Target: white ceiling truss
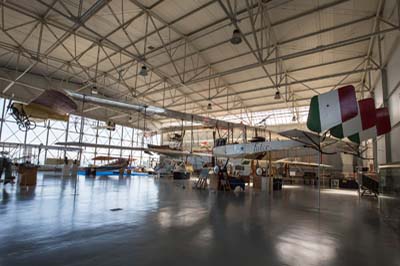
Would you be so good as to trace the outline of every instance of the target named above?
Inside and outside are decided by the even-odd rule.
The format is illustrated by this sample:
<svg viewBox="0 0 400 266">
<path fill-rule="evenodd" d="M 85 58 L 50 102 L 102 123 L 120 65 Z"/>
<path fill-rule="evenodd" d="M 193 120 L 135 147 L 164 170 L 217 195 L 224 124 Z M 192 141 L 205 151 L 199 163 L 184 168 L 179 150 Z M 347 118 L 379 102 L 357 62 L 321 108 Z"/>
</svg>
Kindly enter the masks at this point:
<svg viewBox="0 0 400 266">
<path fill-rule="evenodd" d="M 251 119 L 253 114 L 264 111 L 300 108 L 307 105 L 311 96 L 348 84 L 354 84 L 360 96 L 368 95 L 371 91 L 370 72 L 380 69 L 380 61 L 374 51 L 379 36 L 399 33 L 398 10 L 398 0 L 197 0 L 189 1 L 165 0 L 0 0 L 0 91 L 3 96 L 29 101 L 43 89 L 67 87 L 81 93 L 90 93 L 93 87 L 97 87 L 99 94 L 109 98 L 160 106 L 176 110 L 222 118 L 227 117 L 249 123 L 257 123 Z M 88 104 L 80 111 L 86 116 L 104 120 L 111 119 L 120 124 L 137 123 L 141 115 Z M 242 41 L 239 45 L 230 44 L 233 29 L 239 29 Z M 150 125 L 158 128 L 167 119 L 159 117 L 149 117 Z M 144 64 L 148 70 L 148 76 L 140 76 L 139 72 Z M 273 99 L 278 89 L 283 97 L 279 100 Z M 212 110 L 207 109 L 208 103 L 212 103 Z"/>
</svg>

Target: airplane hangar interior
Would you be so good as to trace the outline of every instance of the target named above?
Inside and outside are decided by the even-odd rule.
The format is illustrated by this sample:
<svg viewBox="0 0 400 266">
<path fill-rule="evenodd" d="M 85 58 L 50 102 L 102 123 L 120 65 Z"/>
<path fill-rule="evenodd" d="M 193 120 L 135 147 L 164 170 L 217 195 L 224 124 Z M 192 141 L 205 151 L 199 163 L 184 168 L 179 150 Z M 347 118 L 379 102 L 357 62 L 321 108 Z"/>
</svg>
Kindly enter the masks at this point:
<svg viewBox="0 0 400 266">
<path fill-rule="evenodd" d="M 335 266 L 352 265 L 400 266 L 400 48 L 400 0 L 0 0 L 0 266 L 32 266 L 211 265 Z"/>
</svg>

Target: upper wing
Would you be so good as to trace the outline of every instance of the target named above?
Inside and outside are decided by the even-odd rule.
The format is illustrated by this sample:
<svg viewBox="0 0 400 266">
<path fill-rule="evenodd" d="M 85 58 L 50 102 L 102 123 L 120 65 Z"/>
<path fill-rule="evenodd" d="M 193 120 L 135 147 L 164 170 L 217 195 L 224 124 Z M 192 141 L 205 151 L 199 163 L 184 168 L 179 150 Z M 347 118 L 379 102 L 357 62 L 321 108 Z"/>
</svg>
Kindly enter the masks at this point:
<svg viewBox="0 0 400 266">
<path fill-rule="evenodd" d="M 150 148 L 136 147 L 130 147 L 114 145 L 100 144 L 89 143 L 83 142 L 57 142 L 56 145 L 64 146 L 87 147 L 100 148 L 125 150 L 142 151 L 154 153 L 161 154 L 174 157 L 187 156 L 200 156 L 211 157 L 212 155 L 213 154 L 207 153 L 202 153 L 186 151 L 174 150 L 175 149 L 158 148 L 154 147 Z"/>
<path fill-rule="evenodd" d="M 228 122 L 224 120 L 212 118 L 200 115 L 181 112 L 175 110 L 154 106 L 146 105 L 138 103 L 132 103 L 125 101 L 118 100 L 113 100 L 101 97 L 97 97 L 90 95 L 86 95 L 74 92 L 69 90 L 65 90 L 68 96 L 76 100 L 83 101 L 90 103 L 107 107 L 117 108 L 126 111 L 130 110 L 140 112 L 145 112 L 149 115 L 157 115 L 182 120 L 195 122 L 199 122 L 204 125 L 213 127 L 234 128 L 242 128 L 246 127 L 250 129 L 251 128 L 263 129 L 263 127 L 246 125 L 239 123 Z"/>
<path fill-rule="evenodd" d="M 290 140 L 284 140 L 280 141 L 273 141 L 259 142 L 236 144 L 230 144 L 222 146 L 215 147 L 213 150 L 214 155 L 218 157 L 235 158 L 247 158 L 252 159 L 257 158 L 261 158 L 265 156 L 267 152 L 272 151 L 288 150 L 289 149 L 303 146 L 302 144 L 296 141 Z"/>
<path fill-rule="evenodd" d="M 28 147 L 45 149 L 49 150 L 53 150 L 72 151 L 81 151 L 81 148 L 75 147 L 77 148 L 71 147 L 65 147 L 52 145 L 36 144 L 31 144 L 27 143 L 25 144 L 21 143 L 9 142 L 0 142 L 0 146 L 4 148 L 6 147 L 9 148 L 21 148 Z"/>
<path fill-rule="evenodd" d="M 279 163 L 291 165 L 303 166 L 314 167 L 330 168 L 334 168 L 333 167 L 332 165 L 322 164 L 308 162 L 298 161 L 293 161 L 285 159 L 281 159 L 274 162 L 275 163 Z"/>
<path fill-rule="evenodd" d="M 83 142 L 57 142 L 56 145 L 65 146 L 84 147 L 102 148 L 119 149 L 126 150 L 141 151 L 147 150 L 146 148 L 138 147 L 130 147 L 114 145 L 100 144 L 89 143 Z"/>
<path fill-rule="evenodd" d="M 178 150 L 162 148 L 150 148 L 145 150 L 149 150 L 148 151 L 160 154 L 173 157 L 190 156 L 207 157 L 211 157 L 213 156 L 212 153 L 205 153 L 193 152 L 182 150 Z"/>
</svg>

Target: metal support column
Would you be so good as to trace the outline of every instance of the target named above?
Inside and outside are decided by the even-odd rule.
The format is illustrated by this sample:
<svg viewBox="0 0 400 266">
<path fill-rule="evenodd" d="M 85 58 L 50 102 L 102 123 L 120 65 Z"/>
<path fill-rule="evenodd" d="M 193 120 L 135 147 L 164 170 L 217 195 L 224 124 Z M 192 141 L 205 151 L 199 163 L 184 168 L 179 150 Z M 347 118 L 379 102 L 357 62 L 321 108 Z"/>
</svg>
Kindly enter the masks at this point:
<svg viewBox="0 0 400 266">
<path fill-rule="evenodd" d="M 139 143 L 139 116 L 138 119 L 138 123 L 136 133 L 136 144 L 138 147 Z"/>
<path fill-rule="evenodd" d="M 123 141 L 124 131 L 124 127 L 123 125 L 121 131 L 121 136 L 120 147 L 121 147 L 120 152 L 120 156 L 122 159 L 122 153 Z"/>
<path fill-rule="evenodd" d="M 26 148 L 27 136 L 28 130 L 26 130 L 24 136 L 24 147 L 22 156 L 24 160 L 24 162 L 26 161 L 25 158 L 26 160 L 27 152 Z"/>
<path fill-rule="evenodd" d="M 269 163 L 268 168 L 268 172 L 269 192 L 270 194 L 273 190 L 273 182 L 272 165 L 272 155 L 270 150 L 268 153 L 268 161 Z M 269 131 L 269 141 L 270 143 L 272 139 L 271 132 L 272 131 Z"/>
<path fill-rule="evenodd" d="M 135 130 L 136 129 L 132 128 L 131 141 L 131 148 L 135 147 L 134 146 L 134 136 Z M 133 156 L 133 150 L 131 150 L 130 153 L 130 157 L 132 160 Z"/>
<path fill-rule="evenodd" d="M 318 174 L 317 172 L 318 176 L 318 185 L 317 183 L 318 187 L 318 210 L 320 210 L 320 204 L 321 206 L 320 201 L 321 201 L 320 196 L 320 184 L 321 180 L 320 176 L 321 170 L 320 172 L 321 165 L 322 155 L 321 151 L 318 151 Z M 321 143 L 321 140 L 320 141 Z"/>
<path fill-rule="evenodd" d="M 50 119 L 47 124 L 47 131 L 46 136 L 45 151 L 44 162 L 46 162 L 48 149 L 49 132 L 50 130 Z"/>
<path fill-rule="evenodd" d="M 82 110 L 80 118 L 81 120 L 80 130 L 79 137 L 79 143 L 81 143 L 83 142 L 84 126 L 84 110 L 85 102 L 85 98 L 84 96 L 82 103 Z M 82 164 L 82 156 L 83 150 L 81 149 L 79 153 L 78 160 L 79 158 L 79 164 Z"/>
<path fill-rule="evenodd" d="M 7 102 L 7 100 L 5 97 L 3 100 L 3 105 L 1 118 L 0 127 L 0 140 L 1 142 L 2 134 L 3 125 L 5 118 L 5 110 Z"/>
<path fill-rule="evenodd" d="M 389 91 L 388 86 L 387 73 L 386 66 L 384 66 L 381 70 L 382 87 L 383 101 L 383 106 L 389 108 L 390 108 L 389 103 Z M 392 145 L 391 144 L 391 134 L 389 133 L 384 135 L 385 139 L 385 149 L 386 159 L 386 163 L 388 163 L 392 162 L 392 158 L 391 149 Z"/>
<path fill-rule="evenodd" d="M 144 145 L 144 139 L 146 128 L 146 114 L 147 108 L 145 108 L 144 111 L 143 129 L 142 135 L 141 146 L 143 149 Z M 140 155 L 140 165 L 142 165 L 143 154 L 143 150 L 141 150 Z"/>
<path fill-rule="evenodd" d="M 97 150 L 98 138 L 99 134 L 98 136 L 99 126 L 99 120 L 97 120 L 96 127 L 95 143 L 96 145 L 94 152 L 94 157 L 97 157 Z M 96 166 L 96 160 L 94 160 L 94 166 Z"/>
<path fill-rule="evenodd" d="M 228 122 L 227 131 L 227 144 L 229 144 L 230 140 L 230 125 Z"/>
<path fill-rule="evenodd" d="M 193 151 L 193 114 L 191 117 L 191 136 L 190 149 L 191 154 Z"/>
<path fill-rule="evenodd" d="M 68 141 L 69 131 L 70 118 L 68 118 L 65 131 L 65 139 L 64 139 L 66 143 Z M 64 159 L 67 155 L 67 152 L 68 151 L 64 150 Z M 65 145 L 64 147 L 66 150 L 67 146 L 67 145 Z"/>
<path fill-rule="evenodd" d="M 382 48 L 382 39 L 380 33 L 378 36 L 378 50 L 379 62 L 381 74 L 383 104 L 384 107 L 390 108 L 389 103 L 389 94 L 388 81 L 386 65 L 383 65 Z M 386 134 L 385 135 L 385 147 L 386 163 L 388 163 L 392 162 L 391 149 L 391 137 L 390 133 Z M 380 30 L 380 25 L 378 21 L 378 26 Z"/>
<path fill-rule="evenodd" d="M 112 134 L 110 129 L 109 132 L 109 137 L 108 144 L 110 147 L 111 144 Z M 110 158 L 110 148 L 108 148 L 108 155 Z"/>
</svg>

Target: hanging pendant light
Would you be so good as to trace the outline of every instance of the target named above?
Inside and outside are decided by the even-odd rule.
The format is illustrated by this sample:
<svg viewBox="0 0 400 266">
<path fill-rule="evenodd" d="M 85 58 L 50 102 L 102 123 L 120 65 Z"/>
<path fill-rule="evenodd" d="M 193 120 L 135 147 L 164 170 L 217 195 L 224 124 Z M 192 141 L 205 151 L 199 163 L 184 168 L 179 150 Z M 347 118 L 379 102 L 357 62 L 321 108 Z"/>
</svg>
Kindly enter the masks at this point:
<svg viewBox="0 0 400 266">
<path fill-rule="evenodd" d="M 292 90 L 292 105 L 293 113 L 292 122 L 296 122 L 297 120 L 296 114 L 295 103 L 295 95 L 293 89 Z"/>
<path fill-rule="evenodd" d="M 141 68 L 140 73 L 139 71 L 139 75 L 143 76 L 147 76 L 148 72 L 147 68 L 144 64 Z"/>
<path fill-rule="evenodd" d="M 208 90 L 208 100 L 209 102 L 207 106 L 207 110 L 212 110 L 211 97 L 211 79 L 209 79 Z M 210 69 L 210 76 L 211 74 L 211 67 Z"/>
<path fill-rule="evenodd" d="M 91 93 L 93 95 L 97 95 L 98 94 L 98 90 L 96 86 L 94 86 L 93 88 L 92 86 Z"/>
<path fill-rule="evenodd" d="M 274 99 L 277 100 L 281 99 L 280 91 L 278 89 L 275 94 Z"/>
<path fill-rule="evenodd" d="M 240 29 L 235 29 L 233 32 L 232 36 L 230 40 L 230 41 L 233 45 L 237 45 L 241 43 L 242 41 L 241 34 L 239 30 Z"/>
</svg>

